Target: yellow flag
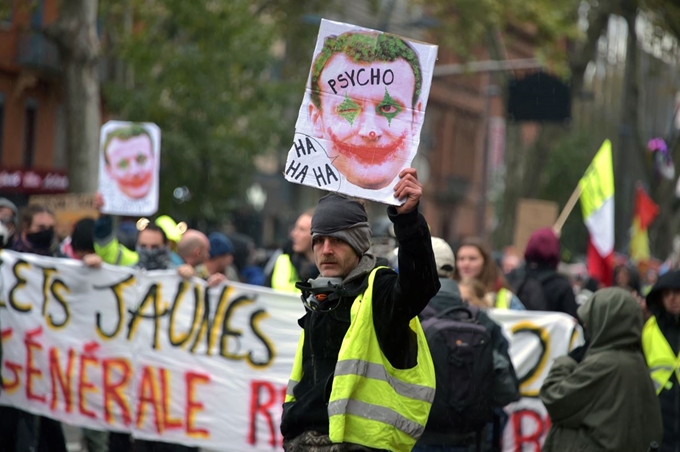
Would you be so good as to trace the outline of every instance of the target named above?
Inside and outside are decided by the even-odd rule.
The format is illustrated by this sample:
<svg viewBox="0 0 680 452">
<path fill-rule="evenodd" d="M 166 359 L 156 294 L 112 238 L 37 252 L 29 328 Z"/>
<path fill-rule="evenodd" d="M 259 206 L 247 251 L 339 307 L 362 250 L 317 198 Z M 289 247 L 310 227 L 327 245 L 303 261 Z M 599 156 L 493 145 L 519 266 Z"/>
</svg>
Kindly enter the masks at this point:
<svg viewBox="0 0 680 452">
<path fill-rule="evenodd" d="M 601 208 L 605 203 L 609 199 L 614 196 L 614 184 L 611 141 L 607 139 L 604 142 L 582 178 L 580 179 L 579 184 L 582 190 L 580 199 L 584 219 L 589 218 L 593 213 Z"/>
</svg>

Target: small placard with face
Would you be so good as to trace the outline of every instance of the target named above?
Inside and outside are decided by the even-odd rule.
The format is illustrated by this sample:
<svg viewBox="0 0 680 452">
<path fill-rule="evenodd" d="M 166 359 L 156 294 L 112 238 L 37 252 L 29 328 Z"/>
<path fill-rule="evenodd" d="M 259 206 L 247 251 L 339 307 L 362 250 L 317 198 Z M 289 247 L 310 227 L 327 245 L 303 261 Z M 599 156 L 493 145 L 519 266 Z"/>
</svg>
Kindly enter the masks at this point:
<svg viewBox="0 0 680 452">
<path fill-rule="evenodd" d="M 109 121 L 101 127 L 100 140 L 99 190 L 105 202 L 101 213 L 130 216 L 151 216 L 158 210 L 160 147 L 160 128 L 152 123 L 138 123 L 118 121 Z"/>
<path fill-rule="evenodd" d="M 293 145 L 289 152 L 284 174 L 288 181 L 396 205 L 402 203 L 393 197 L 393 187 L 398 181 L 401 170 L 410 166 L 417 150 L 437 52 L 437 46 L 411 41 L 395 35 L 326 20 L 322 20 L 306 91 L 297 121 Z"/>
</svg>

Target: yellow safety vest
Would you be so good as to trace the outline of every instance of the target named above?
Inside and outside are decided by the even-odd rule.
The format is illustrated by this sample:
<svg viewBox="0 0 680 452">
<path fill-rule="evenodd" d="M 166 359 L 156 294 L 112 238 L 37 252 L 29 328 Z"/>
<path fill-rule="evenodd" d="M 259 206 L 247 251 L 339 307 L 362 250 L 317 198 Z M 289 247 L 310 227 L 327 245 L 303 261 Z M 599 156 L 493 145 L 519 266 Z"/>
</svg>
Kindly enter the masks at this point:
<svg viewBox="0 0 680 452">
<path fill-rule="evenodd" d="M 650 370 L 650 375 L 654 383 L 658 395 L 664 388 L 669 389 L 674 385 L 671 379 L 674 374 L 678 383 L 680 380 L 680 354 L 676 356 L 668 342 L 659 327 L 655 317 L 653 315 L 646 323 L 643 329 L 642 338 L 643 349 L 647 364 Z"/>
<path fill-rule="evenodd" d="M 276 260 L 272 274 L 271 284 L 273 289 L 286 292 L 300 292 L 295 286 L 295 283 L 299 281 L 299 278 L 296 270 L 292 263 L 288 254 L 281 254 Z"/>
<path fill-rule="evenodd" d="M 496 295 L 495 308 L 500 309 L 509 309 L 510 300 L 512 297 L 512 293 L 504 287 L 499 289 Z"/>
<path fill-rule="evenodd" d="M 351 443 L 373 448 L 395 451 L 410 451 L 423 433 L 435 394 L 436 379 L 434 367 L 424 333 L 417 316 L 410 321 L 410 327 L 417 337 L 418 350 L 417 365 L 409 369 L 397 369 L 392 366 L 381 350 L 374 327 L 372 309 L 373 282 L 378 268 L 370 273 L 366 290 L 355 299 L 351 308 L 351 322 L 342 342 L 336 366 L 328 408 L 329 420 L 329 435 L 332 443 Z M 285 402 L 294 402 L 293 388 L 302 379 L 302 354 L 304 339 L 304 331 L 300 338 L 286 395 Z"/>
</svg>

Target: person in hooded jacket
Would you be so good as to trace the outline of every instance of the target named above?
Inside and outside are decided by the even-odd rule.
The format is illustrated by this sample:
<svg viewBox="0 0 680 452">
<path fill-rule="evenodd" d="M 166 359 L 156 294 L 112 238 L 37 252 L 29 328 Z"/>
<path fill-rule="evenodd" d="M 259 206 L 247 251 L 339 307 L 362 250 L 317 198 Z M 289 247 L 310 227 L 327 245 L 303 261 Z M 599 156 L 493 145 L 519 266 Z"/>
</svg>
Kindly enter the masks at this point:
<svg viewBox="0 0 680 452">
<path fill-rule="evenodd" d="M 528 309 L 562 312 L 577 318 L 577 304 L 571 283 L 567 278 L 557 272 L 557 267 L 560 261 L 560 246 L 559 239 L 552 228 L 541 228 L 532 233 L 525 249 L 525 267 L 516 270 L 509 279 L 518 296 Z"/>
<path fill-rule="evenodd" d="M 662 435 L 662 423 L 660 406 L 651 380 L 645 371 L 645 360 L 641 347 L 643 316 L 636 300 L 629 292 L 619 288 L 608 288 L 596 292 L 586 303 L 579 307 L 578 313 L 590 342 L 581 361 L 577 349 L 568 356 L 563 356 L 556 359 L 540 390 L 540 398 L 548 411 L 552 424 L 542 450 L 546 452 L 593 451 L 647 451 L 652 442 L 660 442 Z"/>
<path fill-rule="evenodd" d="M 647 321 L 643 330 L 642 343 L 648 367 L 660 402 L 663 420 L 664 433 L 660 451 L 665 452 L 680 451 L 680 380 L 678 374 L 680 367 L 680 294 L 680 270 L 675 270 L 667 273 L 660 277 L 646 298 L 647 308 L 652 315 Z"/>
</svg>

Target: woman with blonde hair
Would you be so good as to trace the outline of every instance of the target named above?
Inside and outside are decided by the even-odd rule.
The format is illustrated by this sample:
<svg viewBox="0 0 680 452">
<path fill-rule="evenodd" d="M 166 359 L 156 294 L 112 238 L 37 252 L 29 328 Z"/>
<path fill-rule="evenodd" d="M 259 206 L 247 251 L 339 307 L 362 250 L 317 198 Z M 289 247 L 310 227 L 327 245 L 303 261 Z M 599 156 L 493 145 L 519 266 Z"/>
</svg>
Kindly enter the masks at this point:
<svg viewBox="0 0 680 452">
<path fill-rule="evenodd" d="M 487 303 L 485 286 L 477 279 L 467 279 L 458 283 L 459 290 L 463 301 L 469 305 L 475 306 L 481 309 L 489 309 L 491 306 Z"/>
<path fill-rule="evenodd" d="M 485 298 L 489 306 L 501 309 L 525 310 L 524 306 L 510 288 L 491 255 L 490 250 L 484 241 L 478 238 L 468 238 L 463 240 L 456 253 L 455 260 L 454 279 L 459 282 L 477 278 L 484 286 L 486 291 Z"/>
</svg>

